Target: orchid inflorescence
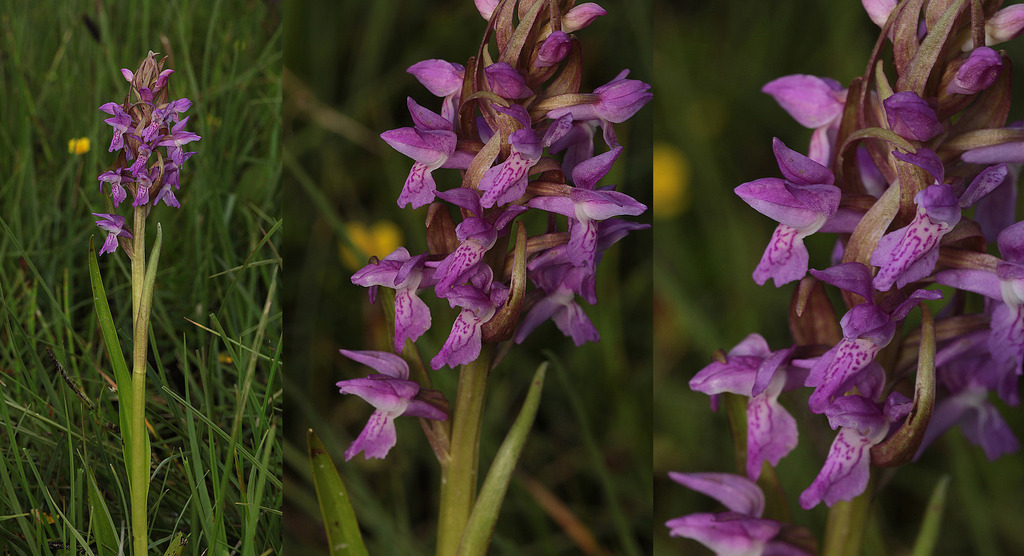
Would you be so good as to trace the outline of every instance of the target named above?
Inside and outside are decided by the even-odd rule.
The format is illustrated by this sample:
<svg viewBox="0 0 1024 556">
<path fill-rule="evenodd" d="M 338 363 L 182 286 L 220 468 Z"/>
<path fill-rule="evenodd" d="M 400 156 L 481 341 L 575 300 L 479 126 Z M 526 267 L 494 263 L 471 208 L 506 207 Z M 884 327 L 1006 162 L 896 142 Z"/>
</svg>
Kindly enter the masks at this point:
<svg viewBox="0 0 1024 556">
<path fill-rule="evenodd" d="M 581 93 L 581 48 L 575 34 L 606 11 L 596 4 L 562 0 L 476 0 L 477 8 L 488 24 L 479 52 L 464 65 L 436 59 L 416 63 L 407 70 L 441 101 L 439 114 L 409 98 L 407 104 L 414 125 L 381 133 L 385 142 L 414 161 L 398 199 L 398 206 L 428 207 L 426 221 L 427 252 L 414 255 L 403 247 L 355 272 L 351 282 L 369 288 L 372 302 L 380 286 L 394 290 L 394 350 L 401 354 L 407 341 L 414 342 L 432 326 L 432 316 L 419 292 L 429 289 L 459 311 L 446 342 L 429 363 L 434 370 L 475 362 L 483 344 L 512 340 L 519 344 L 548 318 L 577 345 L 600 338 L 577 299 L 596 304 L 595 277 L 603 252 L 631 231 L 649 226 L 616 217 L 641 215 L 647 207 L 611 185 L 598 185 L 622 152 L 612 125 L 626 121 L 652 98 L 648 84 L 628 78 L 628 69 L 591 93 Z M 382 375 L 379 389 L 352 391 L 347 380 L 337 383 L 343 392 L 357 393 L 376 407 L 398 407 L 398 396 L 411 401 L 418 389 L 383 388 L 392 381 Z M 390 428 L 388 434 L 362 434 L 346 453 L 347 460 L 363 449 L 367 457 L 383 457 L 395 442 Z M 433 175 L 441 169 L 460 169 L 459 186 L 441 189 Z M 546 216 L 546 227 L 529 236 L 520 216 L 536 212 Z M 595 133 L 599 127 L 605 148 L 595 145 Z M 492 58 L 489 41 L 497 44 L 498 54 Z"/>
<path fill-rule="evenodd" d="M 815 543 L 797 529 L 765 515 L 765 494 L 755 482 L 798 445 L 797 421 L 779 402 L 780 393 L 808 387 L 807 410 L 825 417 L 836 435 L 820 472 L 798 497 L 801 508 L 852 500 L 866 492 L 873 467 L 894 467 L 913 461 L 944 432 L 956 426 L 991 459 L 1019 449 L 1019 443 L 989 398 L 992 393 L 1009 406 L 1019 405 L 1018 383 L 1024 360 L 1024 222 L 1015 222 L 1019 164 L 1024 163 L 1024 128 L 1007 122 L 1011 90 L 1010 59 L 991 47 L 1018 35 L 1024 28 L 1024 4 L 999 9 L 1002 2 L 862 0 L 868 14 L 882 32 L 864 75 L 845 88 L 835 80 L 795 74 L 771 81 L 763 89 L 803 126 L 814 129 L 807 157 L 775 139 L 773 147 L 782 178 L 762 178 L 736 187 L 739 198 L 779 223 L 752 277 L 761 286 L 771 278 L 777 287 L 798 280 L 788 321 L 794 345 L 773 351 L 763 337 L 754 333 L 692 377 L 690 388 L 710 395 L 716 408 L 723 394 L 746 402 L 745 477 L 723 473 L 672 473 L 672 480 L 722 501 L 729 512 L 692 514 L 668 521 L 672 535 L 694 538 L 721 554 L 813 553 Z M 829 267 L 812 270 L 804 238 L 819 233 L 837 234 Z M 826 286 L 836 287 L 847 309 L 838 321 Z M 910 312 L 921 306 L 920 324 L 908 325 Z M 892 60 L 880 57 L 886 41 L 891 42 Z"/>
<path fill-rule="evenodd" d="M 189 117 L 181 118 L 181 114 L 188 110 L 192 103 L 186 98 L 170 100 L 167 85 L 173 70 L 163 68 L 166 57 L 157 61 L 155 52 L 150 51 L 137 70 L 122 69 L 121 73 L 130 85 L 129 93 L 122 103 L 110 102 L 100 106 L 100 110 L 112 116 L 104 121 L 114 129 L 108 152 L 119 152 L 113 169 L 98 175 L 102 191 L 104 182 L 109 184 L 109 192 L 114 208 L 118 207 L 131 193 L 133 197 L 132 206 L 152 208 L 162 201 L 168 206 L 179 208 L 180 204 L 174 193 L 179 188 L 181 166 L 195 153 L 185 151 L 183 146 L 200 139 L 199 135 L 185 130 Z M 124 217 L 115 214 L 92 213 L 101 219 L 96 224 L 109 233 L 99 253 L 111 253 L 117 249 L 119 236 L 128 239 L 133 237 Z M 131 255 L 131 242 L 126 241 L 121 243 Z"/>
</svg>

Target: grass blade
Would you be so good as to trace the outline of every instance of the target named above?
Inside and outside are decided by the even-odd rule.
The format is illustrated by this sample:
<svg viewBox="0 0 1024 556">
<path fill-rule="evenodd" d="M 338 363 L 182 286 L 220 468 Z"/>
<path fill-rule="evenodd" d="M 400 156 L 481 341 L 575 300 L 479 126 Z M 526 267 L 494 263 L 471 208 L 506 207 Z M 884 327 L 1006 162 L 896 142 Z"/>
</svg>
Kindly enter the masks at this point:
<svg viewBox="0 0 1024 556">
<path fill-rule="evenodd" d="M 96 483 L 95 477 L 91 471 L 87 471 L 89 504 L 93 511 L 92 521 L 98 556 L 115 555 L 119 554 L 119 543 L 115 527 L 112 518 L 105 501 Z"/>
<path fill-rule="evenodd" d="M 937 543 L 950 479 L 950 475 L 944 475 L 936 485 L 930 497 L 922 523 L 911 556 L 927 556 L 932 554 Z"/>
</svg>

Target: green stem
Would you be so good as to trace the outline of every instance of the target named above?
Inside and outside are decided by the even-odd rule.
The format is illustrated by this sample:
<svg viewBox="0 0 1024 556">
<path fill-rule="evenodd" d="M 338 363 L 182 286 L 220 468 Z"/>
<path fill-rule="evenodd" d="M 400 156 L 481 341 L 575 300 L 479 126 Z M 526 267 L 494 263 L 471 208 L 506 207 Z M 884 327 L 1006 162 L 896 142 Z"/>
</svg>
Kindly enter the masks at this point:
<svg viewBox="0 0 1024 556">
<path fill-rule="evenodd" d="M 863 494 L 849 501 L 840 501 L 835 503 L 829 511 L 823 549 L 819 552 L 824 556 L 859 556 L 875 480 L 873 473 Z"/>
<path fill-rule="evenodd" d="M 449 556 L 456 553 L 476 497 L 478 457 L 479 442 L 487 378 L 490 365 L 491 345 L 485 344 L 476 360 L 461 367 L 455 405 L 453 410 L 450 452 L 448 462 L 442 462 L 442 471 L 437 548 L 435 553 L 439 556 Z"/>
<path fill-rule="evenodd" d="M 131 421 L 132 439 L 129 480 L 130 487 L 133 552 L 136 556 L 145 556 L 148 552 L 148 528 L 147 517 L 149 481 L 149 464 L 151 457 L 147 433 L 145 412 L 146 372 L 149 322 L 155 273 L 158 262 L 162 234 L 159 225 L 150 268 L 146 269 L 145 246 L 145 207 L 136 207 L 134 217 L 132 271 L 133 313 L 133 356 Z"/>
</svg>

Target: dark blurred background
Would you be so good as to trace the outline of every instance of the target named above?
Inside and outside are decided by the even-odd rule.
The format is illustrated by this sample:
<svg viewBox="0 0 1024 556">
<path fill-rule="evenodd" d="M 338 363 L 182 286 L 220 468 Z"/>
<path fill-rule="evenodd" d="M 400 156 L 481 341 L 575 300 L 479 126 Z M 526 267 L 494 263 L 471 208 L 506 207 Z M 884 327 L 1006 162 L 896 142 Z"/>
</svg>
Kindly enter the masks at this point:
<svg viewBox="0 0 1024 556">
<path fill-rule="evenodd" d="M 366 262 L 351 246 L 366 235 L 378 245 L 369 253 L 382 257 L 401 244 L 414 253 L 425 251 L 423 224 L 426 209 L 397 209 L 396 200 L 413 161 L 388 147 L 378 136 L 385 130 L 411 125 L 406 96 L 437 112 L 441 103 L 404 70 L 421 59 L 438 58 L 461 63 L 475 53 L 486 24 L 469 0 L 401 2 L 386 0 L 371 2 L 290 2 L 285 8 L 284 198 L 286 227 L 283 257 L 289 265 L 284 300 L 287 336 L 286 409 L 286 541 L 291 554 L 323 554 L 325 540 L 305 454 L 305 432 L 312 426 L 325 442 L 347 484 L 371 554 L 432 554 L 440 470 L 414 418 L 397 420 L 399 443 L 385 460 L 343 462 L 342 453 L 364 426 L 373 408 L 355 397 L 340 397 L 333 383 L 369 372 L 341 357 L 337 349 L 388 349 L 380 307 L 369 305 L 365 289 L 350 284 L 349 277 Z M 588 533 L 594 541 L 586 549 L 593 554 L 650 554 L 652 547 L 651 411 L 652 231 L 635 232 L 606 255 L 598 279 L 598 305 L 584 307 L 603 337 L 601 342 L 577 348 L 548 322 L 499 364 L 490 381 L 481 451 L 482 473 L 519 408 L 532 373 L 549 352 L 564 364 L 565 372 L 550 369 L 538 417 L 521 459 L 498 524 L 491 554 L 568 554 L 584 550 L 571 534 Z M 593 90 L 629 67 L 633 78 L 649 81 L 653 78 L 651 15 L 649 2 L 601 2 L 609 13 L 578 33 L 584 50 L 584 91 Z M 651 147 L 653 110 L 649 106 L 615 130 L 626 151 L 602 183 L 611 184 L 651 206 Z M 425 360 L 433 356 L 446 338 L 455 314 L 443 304 L 429 302 L 435 325 L 418 343 Z M 454 396 L 456 373 L 446 367 L 430 376 L 450 400 Z M 434 174 L 443 189 L 457 173 L 441 169 Z M 564 509 L 570 519 L 560 522 L 551 517 Z M 654 88 L 655 95 L 674 95 Z"/>
<path fill-rule="evenodd" d="M 770 80 L 796 72 L 834 78 L 846 85 L 863 71 L 878 32 L 856 0 L 837 2 L 728 0 L 717 2 L 655 2 L 655 180 L 656 184 L 655 257 L 655 369 L 654 408 L 655 554 L 709 554 L 693 540 L 669 538 L 664 521 L 693 512 L 721 511 L 716 501 L 669 481 L 667 471 L 737 471 L 726 415 L 711 413 L 707 396 L 689 391 L 688 380 L 708 363 L 715 348 L 730 349 L 752 331 L 764 335 L 773 350 L 792 345 L 785 316 L 795 284 L 757 286 L 750 277 L 776 224 L 749 207 L 731 192 L 738 184 L 779 173 L 770 145 L 773 136 L 805 154 L 811 135 L 759 89 Z M 938 554 L 1024 554 L 1024 505 L 1019 497 L 1024 487 L 1024 458 L 1018 453 L 989 463 L 980 448 L 968 444 L 956 429 L 934 445 L 918 463 L 881 476 L 885 487 L 874 502 L 864 554 L 903 554 L 912 545 L 930 493 L 941 476 L 952 475 Z M 799 523 L 808 527 L 821 539 L 827 511 L 823 504 L 809 512 L 800 511 L 795 499 L 818 473 L 834 434 L 820 417 L 806 415 L 806 392 L 791 392 L 780 399 L 800 425 L 800 445 L 776 468 Z M 832 238 L 810 237 L 811 262 L 827 260 Z M 1022 411 L 995 402 L 1019 438 L 1024 437 Z M 1017 61 L 1023 53 L 1019 41 L 995 47 L 1008 50 Z M 1018 98 L 1009 118 L 1021 119 L 1024 100 Z"/>
</svg>

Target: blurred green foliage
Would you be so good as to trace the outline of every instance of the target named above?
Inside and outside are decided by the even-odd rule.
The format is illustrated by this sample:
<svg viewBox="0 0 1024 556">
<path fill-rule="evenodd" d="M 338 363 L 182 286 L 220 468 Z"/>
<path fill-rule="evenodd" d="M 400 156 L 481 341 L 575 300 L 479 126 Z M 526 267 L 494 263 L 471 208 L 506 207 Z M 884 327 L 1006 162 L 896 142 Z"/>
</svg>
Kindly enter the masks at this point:
<svg viewBox="0 0 1024 556">
<path fill-rule="evenodd" d="M 779 173 L 771 148 L 772 136 L 805 153 L 811 135 L 759 89 L 772 79 L 797 72 L 833 78 L 845 84 L 862 73 L 878 32 L 857 1 L 825 2 L 798 0 L 763 2 L 728 0 L 720 2 L 655 3 L 655 91 L 655 141 L 680 149 L 691 163 L 690 209 L 675 219 L 655 222 L 655 375 L 654 406 L 655 554 L 707 553 L 695 541 L 669 538 L 665 520 L 697 511 L 716 511 L 716 502 L 668 480 L 667 471 L 737 471 L 726 415 L 711 412 L 707 396 L 689 391 L 688 380 L 710 362 L 714 349 L 728 350 L 753 331 L 763 335 L 774 350 L 792 344 L 785 318 L 795 284 L 756 286 L 750 277 L 776 224 L 750 208 L 731 192 L 738 184 Z M 883 489 L 873 506 L 865 554 L 904 554 L 912 544 L 931 491 L 943 474 L 953 475 L 939 545 L 941 554 L 1022 553 L 1024 536 L 1019 526 L 1024 517 L 1019 491 L 1024 482 L 1024 459 L 1018 453 L 991 463 L 956 430 L 946 435 L 919 462 L 893 472 L 878 472 Z M 806 392 L 784 394 L 781 401 L 797 418 L 801 435 L 799 448 L 780 462 L 778 472 L 799 524 L 810 527 L 821 540 L 826 512 L 824 506 L 800 512 L 795 499 L 817 474 L 834 435 L 822 418 L 806 413 Z M 1019 409 L 997 404 L 1019 438 L 1024 438 L 1024 417 Z M 811 261 L 827 261 L 831 239 L 810 237 Z M 999 46 L 1021 61 L 1020 42 Z M 1017 99 L 1010 120 L 1022 118 L 1024 99 Z"/>
<path fill-rule="evenodd" d="M 339 356 L 337 349 L 388 349 L 381 309 L 368 303 L 366 290 L 349 283 L 354 268 L 346 267 L 338 251 L 348 244 L 346 223 L 396 222 L 411 253 L 426 251 L 423 224 L 425 210 L 397 209 L 396 200 L 412 162 L 378 138 L 384 130 L 411 125 L 405 99 L 410 96 L 423 106 L 439 111 L 440 102 L 405 71 L 411 64 L 433 57 L 461 63 L 475 53 L 486 24 L 469 0 L 402 2 L 387 0 L 369 3 L 316 1 L 286 6 L 285 151 L 285 257 L 289 262 L 285 308 L 288 351 L 285 516 L 292 554 L 322 554 L 323 537 L 303 444 L 307 427 L 316 429 L 345 479 L 372 554 L 426 554 L 432 552 L 439 476 L 437 463 L 414 419 L 397 420 L 399 443 L 385 460 L 343 462 L 342 453 L 362 428 L 372 410 L 364 401 L 339 395 L 333 383 L 369 372 Z M 501 514 L 492 554 L 562 554 L 578 550 L 561 526 L 546 513 L 531 490 L 538 487 L 558 499 L 605 548 L 617 554 L 643 554 L 651 551 L 651 323 L 651 231 L 635 232 L 606 255 L 598 281 L 598 305 L 584 307 L 603 337 L 601 342 L 577 348 L 548 322 L 500 363 L 490 379 L 481 455 L 483 473 L 520 406 L 532 374 L 549 349 L 565 364 L 564 380 L 550 371 L 538 416 Z M 584 90 L 609 82 L 623 68 L 632 68 L 631 78 L 652 79 L 650 7 L 647 3 L 602 2 L 609 14 L 578 34 L 584 49 Z M 649 107 L 615 130 L 626 151 L 602 183 L 612 184 L 650 206 L 652 112 Z M 434 326 L 418 343 L 425 360 L 433 356 L 446 338 L 455 314 L 445 303 L 430 302 Z M 431 373 L 434 385 L 452 400 L 457 372 L 447 368 Z M 440 169 L 434 174 L 441 188 L 451 187 L 457 172 Z"/>
</svg>

